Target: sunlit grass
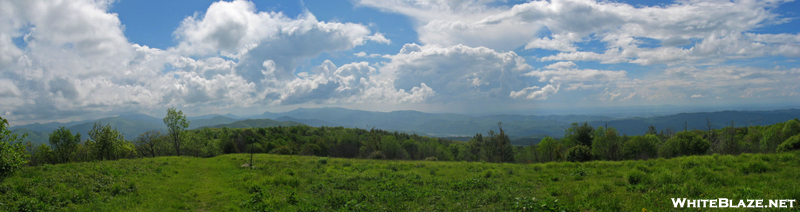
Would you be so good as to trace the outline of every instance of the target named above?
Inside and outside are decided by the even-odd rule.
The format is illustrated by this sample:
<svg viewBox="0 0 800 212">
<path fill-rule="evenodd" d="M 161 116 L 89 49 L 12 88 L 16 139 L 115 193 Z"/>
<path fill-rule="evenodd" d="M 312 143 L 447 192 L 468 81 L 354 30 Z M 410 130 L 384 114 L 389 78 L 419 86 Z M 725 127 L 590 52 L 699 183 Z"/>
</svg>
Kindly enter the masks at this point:
<svg viewBox="0 0 800 212">
<path fill-rule="evenodd" d="M 349 211 L 491 211 L 561 209 L 568 211 L 612 211 L 673 210 L 670 198 L 795 199 L 800 199 L 800 168 L 800 152 L 778 154 L 759 154 L 698 156 L 640 161 L 596 161 L 583 163 L 503 164 L 467 162 L 411 161 L 387 161 L 255 154 L 255 169 L 241 168 L 242 164 L 249 162 L 249 155 L 242 154 L 224 155 L 212 158 L 166 157 L 28 167 L 0 184 L 0 209 L 13 210 L 128 211 L 248 211 L 252 210 Z"/>
</svg>

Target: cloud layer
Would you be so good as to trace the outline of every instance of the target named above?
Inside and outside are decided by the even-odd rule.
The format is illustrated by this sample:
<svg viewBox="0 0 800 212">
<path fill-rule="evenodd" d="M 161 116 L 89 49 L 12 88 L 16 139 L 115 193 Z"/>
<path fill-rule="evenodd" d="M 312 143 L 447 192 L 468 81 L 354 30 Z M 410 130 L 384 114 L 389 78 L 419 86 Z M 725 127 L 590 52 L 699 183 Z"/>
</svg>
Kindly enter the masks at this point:
<svg viewBox="0 0 800 212">
<path fill-rule="evenodd" d="M 261 108 L 284 105 L 401 104 L 447 104 L 482 101 L 520 103 L 586 99 L 590 101 L 664 101 L 678 99 L 698 100 L 796 97 L 800 92 L 796 83 L 800 78 L 798 68 L 775 64 L 739 65 L 732 62 L 764 58 L 790 60 L 800 57 L 800 36 L 796 33 L 769 33 L 758 30 L 767 26 L 785 24 L 795 21 L 775 12 L 784 1 L 682 1 L 660 6 L 638 6 L 604 1 L 582 0 L 536 1 L 501 7 L 494 1 L 359 0 L 354 5 L 407 16 L 413 21 L 418 43 L 397 44 L 400 49 L 369 54 L 369 48 L 391 47 L 392 41 L 369 24 L 319 20 L 308 10 L 292 18 L 278 11 L 259 11 L 253 2 L 242 0 L 215 2 L 206 9 L 184 19 L 172 34 L 177 44 L 164 50 L 130 42 L 125 35 L 125 27 L 116 14 L 110 13 L 111 0 L 38 0 L 20 1 L 0 0 L 0 114 L 9 119 L 24 122 L 76 119 L 130 112 L 162 111 L 166 107 L 179 107 L 200 114 L 243 108 Z M 339 53 L 349 56 L 351 60 L 322 59 L 308 64 L 322 55 Z M 524 56 L 526 52 L 546 50 L 544 55 Z"/>
</svg>

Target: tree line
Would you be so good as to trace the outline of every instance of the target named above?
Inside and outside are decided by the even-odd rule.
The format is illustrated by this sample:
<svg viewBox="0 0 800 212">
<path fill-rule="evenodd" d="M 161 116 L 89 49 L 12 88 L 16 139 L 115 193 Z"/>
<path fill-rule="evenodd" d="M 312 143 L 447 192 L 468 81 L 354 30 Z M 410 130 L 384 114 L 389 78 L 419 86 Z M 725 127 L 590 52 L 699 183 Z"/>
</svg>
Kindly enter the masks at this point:
<svg viewBox="0 0 800 212">
<path fill-rule="evenodd" d="M 0 163 L 0 179 L 25 165 L 33 165 L 121 159 L 126 158 L 172 156 L 212 157 L 223 154 L 246 153 L 262 153 L 292 155 L 308 155 L 349 158 L 404 160 L 433 160 L 536 163 L 559 161 L 628 160 L 677 157 L 690 155 L 760 153 L 800 149 L 800 121 L 796 119 L 768 126 L 735 127 L 734 123 L 722 129 L 713 129 L 710 124 L 707 130 L 687 129 L 677 132 L 669 128 L 659 131 L 652 126 L 642 135 L 620 135 L 614 127 L 602 126 L 595 128 L 587 123 L 573 123 L 560 139 L 545 137 L 537 144 L 523 147 L 511 145 L 509 137 L 498 122 L 498 131 L 489 130 L 487 134 L 478 133 L 466 142 L 374 129 L 299 126 L 238 129 L 226 128 L 210 128 L 187 130 L 189 123 L 182 111 L 170 107 L 163 121 L 167 126 L 168 132 L 149 131 L 129 139 L 108 124 L 96 123 L 86 137 L 62 127 L 50 132 L 49 143 L 36 146 L 21 143 L 23 139 L 9 133 L 7 120 L 0 118 L 0 152 L 2 156 Z"/>
</svg>

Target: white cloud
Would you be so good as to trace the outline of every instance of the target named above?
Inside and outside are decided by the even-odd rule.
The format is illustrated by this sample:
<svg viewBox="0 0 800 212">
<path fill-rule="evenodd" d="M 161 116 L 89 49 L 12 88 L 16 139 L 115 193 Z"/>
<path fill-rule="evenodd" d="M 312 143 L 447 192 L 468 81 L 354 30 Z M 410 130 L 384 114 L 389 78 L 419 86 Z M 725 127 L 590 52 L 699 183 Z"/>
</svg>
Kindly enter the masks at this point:
<svg viewBox="0 0 800 212">
<path fill-rule="evenodd" d="M 796 34 L 760 34 L 751 32 L 767 25 L 788 23 L 792 18 L 783 18 L 774 11 L 783 1 L 680 1 L 669 5 L 651 6 L 633 6 L 628 4 L 604 1 L 578 0 L 533 1 L 508 7 L 492 7 L 487 4 L 493 1 L 438 1 L 431 0 L 409 1 L 389 1 L 361 0 L 357 4 L 409 16 L 417 21 L 417 33 L 424 44 L 482 46 L 509 51 L 525 44 L 525 49 L 545 49 L 562 51 L 555 55 L 542 57 L 542 61 L 563 60 L 588 60 L 606 63 L 621 63 L 626 62 L 647 65 L 655 64 L 718 63 L 726 60 L 777 55 L 795 57 L 800 56 L 800 37 Z M 606 44 L 605 53 L 581 51 L 576 43 L 595 39 Z M 645 38 L 660 41 L 660 47 L 642 47 Z M 679 46 L 690 45 L 687 49 Z"/>
<path fill-rule="evenodd" d="M 406 44 L 399 54 L 390 57 L 391 61 L 386 63 L 379 69 L 381 73 L 392 79 L 396 88 L 409 90 L 423 82 L 439 95 L 437 99 L 441 101 L 450 101 L 462 99 L 497 98 L 506 98 L 511 91 L 524 88 L 527 84 L 519 79 L 520 74 L 531 69 L 524 59 L 513 52 L 499 52 L 483 47 L 471 47 L 460 45 L 445 47 L 434 45 L 420 46 L 416 44 Z"/>
<path fill-rule="evenodd" d="M 542 88 L 536 86 L 528 87 L 516 92 L 512 90 L 509 96 L 514 99 L 518 98 L 523 97 L 527 99 L 540 100 L 546 100 L 549 96 L 557 93 L 560 88 L 560 84 L 552 85 L 554 84 L 549 84 Z"/>
<path fill-rule="evenodd" d="M 367 95 L 381 81 L 370 79 L 376 70 L 365 63 L 346 64 L 339 73 L 334 65 L 332 70 L 310 73 L 304 78 L 293 74 L 300 62 L 324 52 L 344 51 L 369 42 L 388 44 L 392 42 L 379 33 L 373 33 L 362 24 L 317 21 L 313 14 L 307 12 L 295 19 L 273 12 L 257 12 L 253 3 L 245 1 L 216 2 L 204 13 L 186 18 L 174 34 L 179 43 L 176 47 L 163 50 L 130 43 L 123 34 L 123 26 L 117 15 L 107 12 L 112 1 L 77 0 L 73 1 L 33 1 L 0 1 L 0 63 L 5 69 L 0 75 L 0 110 L 9 112 L 11 120 L 48 121 L 126 112 L 162 111 L 164 107 L 177 106 L 199 111 L 269 104 L 285 104 L 320 101 L 335 101 Z M 393 101 L 420 102 L 436 93 L 422 83 L 407 91 L 384 87 L 385 92 L 393 91 L 392 96 L 385 98 Z M 12 40 L 22 39 L 25 45 L 19 48 Z M 360 70 L 343 70 L 352 66 L 360 66 Z"/>
</svg>

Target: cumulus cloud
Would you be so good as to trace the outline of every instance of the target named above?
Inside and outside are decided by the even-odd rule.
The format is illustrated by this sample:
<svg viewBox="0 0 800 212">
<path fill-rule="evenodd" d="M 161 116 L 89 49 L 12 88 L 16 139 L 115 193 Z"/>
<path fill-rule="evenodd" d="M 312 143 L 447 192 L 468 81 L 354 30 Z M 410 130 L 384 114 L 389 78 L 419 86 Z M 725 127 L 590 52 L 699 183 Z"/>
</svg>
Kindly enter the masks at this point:
<svg viewBox="0 0 800 212">
<path fill-rule="evenodd" d="M 386 44 L 392 42 L 380 33 L 373 33 L 362 24 L 319 21 L 308 11 L 294 19 L 277 12 L 258 12 L 251 1 L 215 2 L 203 13 L 185 19 L 174 33 L 179 45 L 166 49 L 158 49 L 131 43 L 123 35 L 124 27 L 116 15 L 108 12 L 112 1 L 77 0 L 73 1 L 33 1 L 0 1 L 0 63 L 4 68 L 0 75 L 0 109 L 10 115 L 11 120 L 48 121 L 126 112 L 160 111 L 169 106 L 187 107 L 197 111 L 268 104 L 288 104 L 319 101 L 348 101 L 381 92 L 388 100 L 400 102 L 420 102 L 436 93 L 423 83 L 404 91 L 388 85 L 393 84 L 369 77 L 376 74 L 376 69 L 365 63 L 346 64 L 338 68 L 328 61 L 331 70 L 315 72 L 302 77 L 294 74 L 299 62 L 326 52 L 344 51 L 367 42 Z M 16 46 L 14 39 L 23 40 L 24 46 Z"/>
<path fill-rule="evenodd" d="M 513 52 L 498 52 L 485 47 L 471 47 L 460 45 L 446 47 L 435 45 L 428 45 L 406 44 L 397 55 L 389 56 L 391 60 L 381 67 L 380 72 L 392 79 L 396 88 L 410 90 L 422 82 L 438 93 L 440 101 L 450 101 L 454 99 L 491 98 L 507 98 L 510 91 L 523 88 L 527 84 L 519 79 L 519 75 L 532 68 L 526 63 L 524 59 Z"/>
<path fill-rule="evenodd" d="M 539 86 L 528 87 L 522 90 L 517 92 L 513 91 L 509 94 L 511 98 L 518 98 L 523 97 L 527 99 L 540 100 L 546 100 L 548 96 L 552 95 L 557 93 L 560 88 L 560 84 L 552 85 L 554 84 L 549 84 L 543 88 L 537 87 Z"/>
<path fill-rule="evenodd" d="M 424 44 L 483 46 L 501 50 L 512 50 L 524 45 L 525 49 L 544 49 L 561 51 L 557 54 L 541 57 L 541 61 L 568 60 L 586 60 L 604 63 L 634 63 L 642 65 L 721 62 L 726 60 L 777 55 L 795 57 L 800 56 L 800 36 L 796 34 L 761 34 L 752 32 L 764 26 L 785 23 L 792 19 L 779 16 L 774 10 L 784 1 L 679 1 L 670 5 L 647 6 L 633 6 L 628 4 L 604 1 L 569 0 L 533 1 L 508 7 L 489 6 L 494 1 L 389 1 L 359 0 L 358 5 L 378 8 L 384 11 L 407 15 L 417 21 L 417 33 Z M 593 39 L 605 43 L 606 52 L 583 51 L 575 44 Z M 661 46 L 643 48 L 642 44 L 649 43 L 647 39 L 658 41 Z"/>
</svg>

